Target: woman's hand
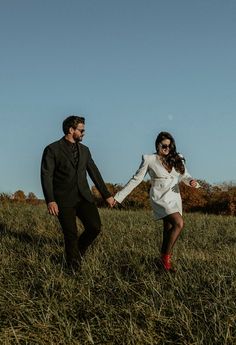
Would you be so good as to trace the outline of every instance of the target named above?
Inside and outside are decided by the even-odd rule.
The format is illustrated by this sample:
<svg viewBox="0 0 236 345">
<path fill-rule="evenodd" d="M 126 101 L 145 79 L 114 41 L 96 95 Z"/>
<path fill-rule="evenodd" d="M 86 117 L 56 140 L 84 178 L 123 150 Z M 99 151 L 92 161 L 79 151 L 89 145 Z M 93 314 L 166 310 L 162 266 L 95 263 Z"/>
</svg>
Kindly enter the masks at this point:
<svg viewBox="0 0 236 345">
<path fill-rule="evenodd" d="M 196 188 L 198 184 L 199 183 L 195 180 L 193 179 L 189 182 L 191 187 Z"/>
</svg>

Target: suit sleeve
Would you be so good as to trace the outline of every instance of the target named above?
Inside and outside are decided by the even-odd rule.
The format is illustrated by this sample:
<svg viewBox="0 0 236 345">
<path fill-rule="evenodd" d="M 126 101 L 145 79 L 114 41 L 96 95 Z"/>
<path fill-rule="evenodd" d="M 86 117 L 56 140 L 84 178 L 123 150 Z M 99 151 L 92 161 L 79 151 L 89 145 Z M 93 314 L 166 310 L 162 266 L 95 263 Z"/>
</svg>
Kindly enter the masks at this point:
<svg viewBox="0 0 236 345">
<path fill-rule="evenodd" d="M 53 178 L 55 166 L 55 160 L 54 155 L 50 147 L 46 147 L 43 153 L 41 165 L 41 182 L 44 195 L 46 203 L 50 202 L 55 201 L 53 189 Z"/>
<path fill-rule="evenodd" d="M 89 175 L 91 179 L 102 196 L 105 199 L 109 198 L 111 195 L 107 188 L 103 179 L 97 167 L 92 158 L 90 151 L 88 149 L 88 155 L 87 170 Z"/>
<path fill-rule="evenodd" d="M 116 201 L 117 200 L 120 204 L 132 191 L 132 190 L 140 184 L 144 178 L 147 172 L 148 166 L 148 164 L 147 157 L 143 155 L 142 157 L 142 161 L 138 169 L 131 179 L 128 182 L 121 191 L 117 192 L 114 197 Z"/>
</svg>

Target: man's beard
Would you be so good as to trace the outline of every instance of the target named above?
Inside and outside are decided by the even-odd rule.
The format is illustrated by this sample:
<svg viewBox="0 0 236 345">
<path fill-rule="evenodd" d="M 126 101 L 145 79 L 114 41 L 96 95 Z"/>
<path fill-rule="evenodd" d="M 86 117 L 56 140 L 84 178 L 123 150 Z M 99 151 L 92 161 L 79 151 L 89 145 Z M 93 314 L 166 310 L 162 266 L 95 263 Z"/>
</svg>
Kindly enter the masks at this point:
<svg viewBox="0 0 236 345">
<path fill-rule="evenodd" d="M 77 137 L 73 139 L 76 141 L 74 142 L 81 142 L 82 140 L 82 138 L 81 137 Z"/>
</svg>

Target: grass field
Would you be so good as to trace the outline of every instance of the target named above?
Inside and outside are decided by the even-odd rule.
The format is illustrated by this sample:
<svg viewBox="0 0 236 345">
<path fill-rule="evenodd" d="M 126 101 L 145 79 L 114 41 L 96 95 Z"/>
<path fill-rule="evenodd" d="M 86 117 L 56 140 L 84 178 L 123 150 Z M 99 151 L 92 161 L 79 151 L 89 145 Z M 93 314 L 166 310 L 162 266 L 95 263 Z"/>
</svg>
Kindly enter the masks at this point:
<svg viewBox="0 0 236 345">
<path fill-rule="evenodd" d="M 236 344 L 236 218 L 193 214 L 185 214 L 185 228 L 176 246 L 173 258 L 178 269 L 177 274 L 173 275 L 159 272 L 154 263 L 158 257 L 161 238 L 161 222 L 154 221 L 150 211 L 124 211 L 104 209 L 100 211 L 103 224 L 103 233 L 89 251 L 83 263 L 82 270 L 74 276 L 67 274 L 64 268 L 63 249 L 63 238 L 56 219 L 48 215 L 45 207 L 20 204 L 6 204 L 0 206 L 1 261 L 0 272 L 0 344 L 8 345 L 13 344 L 82 345 L 93 344 L 142 345 L 146 344 L 217 345 Z"/>
</svg>

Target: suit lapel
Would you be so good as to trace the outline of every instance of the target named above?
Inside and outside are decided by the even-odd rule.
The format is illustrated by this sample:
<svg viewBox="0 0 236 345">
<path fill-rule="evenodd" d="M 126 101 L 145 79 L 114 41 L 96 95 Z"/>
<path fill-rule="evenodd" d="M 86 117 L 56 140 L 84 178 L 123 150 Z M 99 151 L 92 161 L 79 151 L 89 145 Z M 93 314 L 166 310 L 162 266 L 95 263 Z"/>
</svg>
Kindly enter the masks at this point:
<svg viewBox="0 0 236 345">
<path fill-rule="evenodd" d="M 64 138 L 63 137 L 60 141 L 60 144 L 62 152 L 63 152 L 67 159 L 69 159 L 73 166 L 74 167 L 75 167 L 74 158 L 72 153 L 72 149 L 71 151 L 69 145 L 67 145 Z"/>
<path fill-rule="evenodd" d="M 82 146 L 79 142 L 78 144 L 79 156 L 78 166 L 78 170 L 81 165 L 83 161 L 84 155 L 84 151 Z"/>
</svg>

